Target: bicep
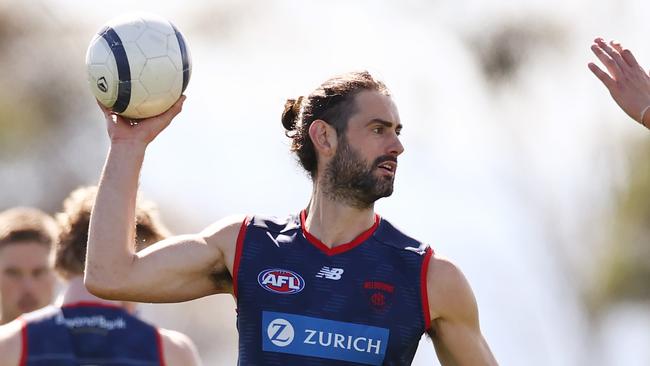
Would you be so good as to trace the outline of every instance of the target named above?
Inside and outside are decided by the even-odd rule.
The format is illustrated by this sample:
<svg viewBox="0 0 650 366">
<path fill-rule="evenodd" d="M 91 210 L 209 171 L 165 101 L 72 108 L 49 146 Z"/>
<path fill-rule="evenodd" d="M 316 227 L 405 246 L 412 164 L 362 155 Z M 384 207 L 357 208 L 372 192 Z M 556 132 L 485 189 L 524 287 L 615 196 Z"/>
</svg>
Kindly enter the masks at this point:
<svg viewBox="0 0 650 366">
<path fill-rule="evenodd" d="M 141 302 L 177 302 L 190 300 L 217 293 L 229 293 L 232 288 L 232 279 L 229 269 L 230 252 L 233 252 L 242 221 L 239 217 L 232 217 L 221 220 L 198 234 L 176 236 L 156 243 L 142 250 L 135 254 L 129 275 L 120 292 L 120 299 Z"/>
<path fill-rule="evenodd" d="M 460 270 L 449 261 L 436 257 L 431 263 L 427 275 L 427 286 L 431 313 L 434 344 L 438 355 L 444 366 L 485 365 L 493 365 L 497 364 L 480 330 L 477 303 L 469 284 Z"/>
<path fill-rule="evenodd" d="M 211 276 L 215 273 L 221 271 L 226 271 L 222 253 L 217 247 L 211 247 L 200 234 L 176 236 L 166 239 L 140 251 L 135 255 L 131 271 L 127 280 L 130 298 L 124 298 L 124 300 L 143 302 L 176 302 L 185 301 L 216 293 L 229 291 L 227 288 L 220 288 Z"/>
<path fill-rule="evenodd" d="M 478 327 L 472 324 L 439 318 L 433 324 L 433 328 L 435 332 L 433 339 L 435 349 L 440 361 L 443 366 L 488 365 L 496 365 L 497 364 L 487 344 Z"/>
</svg>

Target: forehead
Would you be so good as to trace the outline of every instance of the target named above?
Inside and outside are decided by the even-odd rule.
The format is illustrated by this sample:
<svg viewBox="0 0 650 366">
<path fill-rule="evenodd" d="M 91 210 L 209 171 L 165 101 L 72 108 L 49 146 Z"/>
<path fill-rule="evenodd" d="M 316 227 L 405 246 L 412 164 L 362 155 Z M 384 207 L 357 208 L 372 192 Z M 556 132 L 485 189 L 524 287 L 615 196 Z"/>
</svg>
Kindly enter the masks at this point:
<svg viewBox="0 0 650 366">
<path fill-rule="evenodd" d="M 28 242 L 9 243 L 0 248 L 0 267 L 6 267 L 10 266 L 17 267 L 25 267 L 40 266 L 48 263 L 50 249 L 41 243 L 28 241 Z"/>
<path fill-rule="evenodd" d="M 355 97 L 355 114 L 351 117 L 350 122 L 362 123 L 367 122 L 373 119 L 379 119 L 392 122 L 398 124 L 400 124 L 399 116 L 397 108 L 391 97 L 380 93 L 376 91 L 361 91 Z"/>
</svg>

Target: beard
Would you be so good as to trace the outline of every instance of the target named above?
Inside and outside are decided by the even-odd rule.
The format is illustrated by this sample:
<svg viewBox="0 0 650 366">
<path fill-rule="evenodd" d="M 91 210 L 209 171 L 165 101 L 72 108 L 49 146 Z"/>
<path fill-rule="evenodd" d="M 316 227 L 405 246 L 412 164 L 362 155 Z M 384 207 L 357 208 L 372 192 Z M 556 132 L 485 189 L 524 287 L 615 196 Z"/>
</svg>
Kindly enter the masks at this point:
<svg viewBox="0 0 650 366">
<path fill-rule="evenodd" d="M 326 196 L 335 201 L 341 202 L 358 209 L 365 209 L 372 208 L 375 201 L 381 198 L 390 196 L 393 191 L 394 176 L 378 176 L 374 174 L 380 164 L 387 161 L 398 161 L 394 156 L 386 155 L 380 157 L 370 164 L 366 162 L 356 150 L 348 142 L 344 136 L 339 142 L 339 146 L 332 160 L 325 169 L 324 180 L 324 192 Z"/>
</svg>

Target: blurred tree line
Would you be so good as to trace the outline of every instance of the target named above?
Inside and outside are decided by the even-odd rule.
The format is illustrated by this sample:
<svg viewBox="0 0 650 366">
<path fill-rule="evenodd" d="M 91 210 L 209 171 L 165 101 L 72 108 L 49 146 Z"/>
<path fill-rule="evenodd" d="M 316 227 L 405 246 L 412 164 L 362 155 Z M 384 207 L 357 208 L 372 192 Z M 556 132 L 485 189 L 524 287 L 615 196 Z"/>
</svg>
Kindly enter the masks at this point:
<svg viewBox="0 0 650 366">
<path fill-rule="evenodd" d="M 614 193 L 614 207 L 608 219 L 609 226 L 581 228 L 582 232 L 596 232 L 599 243 L 582 243 L 585 249 L 578 252 L 586 256 L 595 276 L 587 281 L 580 280 L 581 269 L 573 268 L 575 264 L 566 248 L 576 243 L 558 244 L 556 260 L 568 279 L 573 280 L 572 286 L 580 293 L 588 313 L 596 320 L 618 303 L 631 302 L 650 303 L 650 165 L 647 160 L 650 155 L 650 144 L 647 131 L 641 131 L 642 137 L 640 142 L 629 144 L 626 150 L 628 158 L 626 184 Z M 507 20 L 492 24 L 485 33 L 467 37 L 468 48 L 473 51 L 485 78 L 495 90 L 508 87 L 517 82 L 528 62 L 542 49 L 552 49 L 559 52 L 566 48 L 566 35 L 568 30 L 560 24 L 550 19 L 538 18 L 534 22 Z M 550 242 L 563 241 L 553 233 L 556 225 L 549 225 Z M 623 117 L 621 123 L 634 124 L 627 117 Z M 585 217 L 590 217 L 594 212 L 584 212 Z M 585 225 L 592 223 L 592 219 L 585 219 Z M 596 247 L 597 252 L 589 252 Z"/>
<path fill-rule="evenodd" d="M 627 184 L 617 193 L 614 212 L 611 224 L 611 235 L 606 244 L 606 249 L 599 265 L 600 269 L 596 284 L 592 290 L 590 305 L 593 311 L 599 312 L 618 302 L 624 301 L 639 302 L 650 302 L 650 165 L 647 160 L 650 155 L 650 144 L 646 136 L 642 141 L 632 145 L 628 166 L 628 177 Z"/>
<path fill-rule="evenodd" d="M 68 17 L 64 20 L 53 14 L 46 3 L 9 1 L 0 6 L 0 113 L 0 181 L 2 185 L 0 192 L 0 209 L 18 205 L 33 205 L 51 212 L 59 209 L 62 200 L 70 190 L 81 184 L 95 183 L 97 179 L 105 151 L 96 146 L 105 140 L 99 112 L 93 110 L 94 102 L 85 84 L 84 54 L 78 50 L 86 50 L 82 45 L 89 41 L 90 33 L 78 30 L 82 27 L 77 17 Z"/>
</svg>

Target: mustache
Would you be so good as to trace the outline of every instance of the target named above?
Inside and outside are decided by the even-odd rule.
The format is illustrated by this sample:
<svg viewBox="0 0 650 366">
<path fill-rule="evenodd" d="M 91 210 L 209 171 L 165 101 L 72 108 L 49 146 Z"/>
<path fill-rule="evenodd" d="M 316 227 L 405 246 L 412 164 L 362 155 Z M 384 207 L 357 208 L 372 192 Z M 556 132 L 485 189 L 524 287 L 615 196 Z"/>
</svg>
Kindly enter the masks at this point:
<svg viewBox="0 0 650 366">
<path fill-rule="evenodd" d="M 384 162 L 390 161 L 396 163 L 397 165 L 397 157 L 390 155 L 385 155 L 380 157 L 379 157 L 374 161 L 373 166 L 375 166 L 375 167 L 383 163 Z"/>
</svg>

